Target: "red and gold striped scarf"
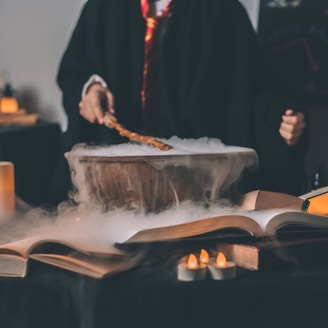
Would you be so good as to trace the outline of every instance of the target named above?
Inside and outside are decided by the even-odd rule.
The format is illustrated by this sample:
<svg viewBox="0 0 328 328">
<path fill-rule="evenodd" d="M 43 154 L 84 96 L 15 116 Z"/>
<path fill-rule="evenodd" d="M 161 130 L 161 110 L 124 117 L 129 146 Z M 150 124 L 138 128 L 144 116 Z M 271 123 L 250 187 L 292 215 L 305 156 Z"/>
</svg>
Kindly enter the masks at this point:
<svg viewBox="0 0 328 328">
<path fill-rule="evenodd" d="M 141 0 L 141 9 L 143 17 L 146 22 L 146 30 L 144 40 L 144 58 L 143 81 L 141 95 L 142 105 L 144 109 L 144 112 L 157 110 L 154 106 L 155 102 L 151 99 L 153 98 L 158 97 L 158 90 L 155 90 L 155 85 L 158 89 L 158 75 L 159 67 L 158 55 L 159 57 L 158 47 L 156 44 L 157 32 L 161 23 L 171 10 L 173 5 L 175 1 L 171 0 L 163 11 L 160 15 L 149 17 L 149 10 L 150 8 L 148 0 Z"/>
</svg>

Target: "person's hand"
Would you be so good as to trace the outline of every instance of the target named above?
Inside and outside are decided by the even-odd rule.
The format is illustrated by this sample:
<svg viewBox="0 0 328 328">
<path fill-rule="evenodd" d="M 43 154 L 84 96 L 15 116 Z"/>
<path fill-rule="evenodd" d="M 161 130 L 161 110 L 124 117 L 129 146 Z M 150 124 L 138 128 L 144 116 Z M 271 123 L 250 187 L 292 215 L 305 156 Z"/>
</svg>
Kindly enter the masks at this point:
<svg viewBox="0 0 328 328">
<path fill-rule="evenodd" d="M 95 83 L 90 86 L 85 95 L 81 100 L 79 104 L 80 113 L 82 117 L 83 117 L 87 120 L 92 123 L 96 123 L 103 124 L 104 113 L 107 109 L 111 114 L 115 114 L 114 105 L 114 99 L 113 95 L 109 90 L 98 83 Z"/>
<path fill-rule="evenodd" d="M 306 126 L 305 117 L 304 113 L 300 112 L 295 112 L 295 111 L 291 109 L 287 109 L 282 117 L 282 121 L 280 127 L 279 132 L 281 136 L 285 141 L 287 145 L 291 146 L 296 144 L 299 140 L 302 134 L 304 129 Z"/>
</svg>

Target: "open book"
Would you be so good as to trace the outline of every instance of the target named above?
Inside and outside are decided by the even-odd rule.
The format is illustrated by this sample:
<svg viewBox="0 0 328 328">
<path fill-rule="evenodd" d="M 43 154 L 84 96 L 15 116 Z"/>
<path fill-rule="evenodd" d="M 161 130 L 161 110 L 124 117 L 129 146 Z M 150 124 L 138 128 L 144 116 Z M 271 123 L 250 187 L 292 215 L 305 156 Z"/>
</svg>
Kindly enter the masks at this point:
<svg viewBox="0 0 328 328">
<path fill-rule="evenodd" d="M 140 230 L 133 230 L 117 243 L 119 244 L 153 242 L 160 241 L 165 241 L 181 239 L 203 235 L 215 232 L 223 232 L 228 231 L 237 236 L 245 233 L 257 238 L 273 236 L 279 231 L 283 229 L 302 228 L 323 229 L 328 231 L 328 216 L 323 216 L 307 213 L 303 211 L 280 209 L 271 209 L 267 210 L 236 211 L 229 213 L 196 219 L 191 219 L 183 223 L 166 225 L 165 222 L 156 226 Z"/>
<path fill-rule="evenodd" d="M 67 240 L 61 238 L 43 239 L 37 236 L 22 239 L 12 242 L 6 244 L 0 245 L 0 276 L 26 277 L 28 269 L 29 258 L 35 260 L 95 278 L 100 278 L 130 269 L 138 263 L 138 258 L 127 253 L 112 246 L 91 248 L 83 246 L 83 243 L 77 241 Z"/>
<path fill-rule="evenodd" d="M 155 218 L 148 222 L 155 221 L 157 222 L 151 226 L 144 226 L 143 229 L 135 229 L 129 228 L 129 233 L 122 237 L 118 243 L 135 243 L 160 241 L 181 239 L 211 233 L 217 231 L 233 230 L 243 232 L 255 237 L 269 237 L 274 236 L 280 229 L 292 229 L 297 227 L 328 230 L 328 216 L 322 213 L 328 213 L 328 188 L 324 188 L 299 197 L 287 194 L 281 193 L 258 190 L 250 192 L 244 196 L 239 207 L 230 211 L 225 212 L 221 209 L 200 214 L 203 216 L 188 217 L 171 221 Z M 320 200 L 321 208 L 313 205 Z"/>
</svg>

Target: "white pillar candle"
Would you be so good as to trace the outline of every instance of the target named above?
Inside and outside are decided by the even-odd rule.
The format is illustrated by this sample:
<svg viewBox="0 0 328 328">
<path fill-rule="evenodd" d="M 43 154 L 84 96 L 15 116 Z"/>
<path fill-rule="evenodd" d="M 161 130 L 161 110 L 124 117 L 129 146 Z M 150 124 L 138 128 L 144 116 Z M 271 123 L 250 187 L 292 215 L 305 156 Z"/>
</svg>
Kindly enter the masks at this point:
<svg viewBox="0 0 328 328">
<path fill-rule="evenodd" d="M 14 169 L 14 165 L 10 162 L 0 161 L 0 220 L 11 218 L 13 218 L 15 213 L 15 188 Z"/>
</svg>

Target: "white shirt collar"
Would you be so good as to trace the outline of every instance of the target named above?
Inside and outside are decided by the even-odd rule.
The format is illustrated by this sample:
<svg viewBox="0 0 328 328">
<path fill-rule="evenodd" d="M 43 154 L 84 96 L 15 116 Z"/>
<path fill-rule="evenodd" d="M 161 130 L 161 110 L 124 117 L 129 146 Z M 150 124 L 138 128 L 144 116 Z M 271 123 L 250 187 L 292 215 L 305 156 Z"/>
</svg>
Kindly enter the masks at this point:
<svg viewBox="0 0 328 328">
<path fill-rule="evenodd" d="M 166 7 L 170 1 L 171 0 L 157 0 L 156 3 L 156 15 L 160 15 Z"/>
</svg>

